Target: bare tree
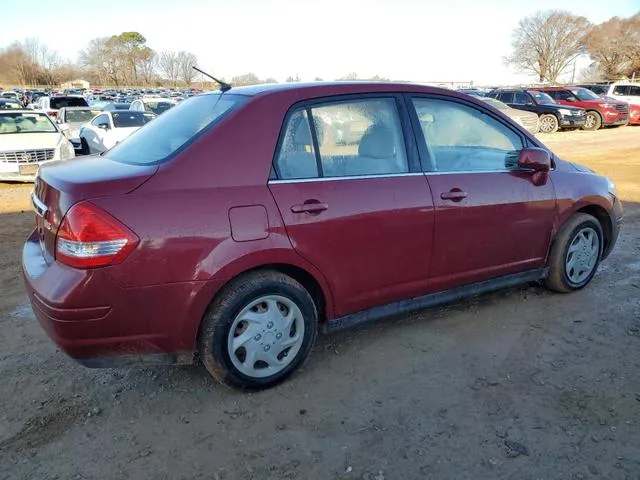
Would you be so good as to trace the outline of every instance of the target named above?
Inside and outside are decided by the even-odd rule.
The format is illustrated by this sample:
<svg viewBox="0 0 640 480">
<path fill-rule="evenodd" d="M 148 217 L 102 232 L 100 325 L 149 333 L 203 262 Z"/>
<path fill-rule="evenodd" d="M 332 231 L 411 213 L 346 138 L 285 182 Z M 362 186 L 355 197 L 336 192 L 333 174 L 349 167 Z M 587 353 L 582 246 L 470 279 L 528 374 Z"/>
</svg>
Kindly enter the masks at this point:
<svg viewBox="0 0 640 480">
<path fill-rule="evenodd" d="M 555 82 L 577 56 L 583 52 L 584 37 L 590 26 L 589 22 L 586 18 L 573 15 L 567 11 L 553 11 L 539 12 L 532 16 L 523 18 L 513 33 L 513 54 L 506 58 L 506 62 L 517 67 L 521 71 L 536 74 L 540 81 L 547 81 Z"/>
<path fill-rule="evenodd" d="M 592 59 L 596 60 L 599 71 L 606 79 L 614 80 L 620 77 L 630 76 L 635 72 L 640 73 L 640 12 L 631 18 L 622 18 L 614 17 L 603 23 L 593 27 L 585 37 L 585 45 Z"/>
<path fill-rule="evenodd" d="M 165 78 L 170 81 L 173 86 L 177 86 L 178 79 L 180 75 L 179 63 L 178 62 L 177 53 L 172 51 L 164 51 L 160 53 L 158 63 L 161 71 L 164 77 Z"/>
<path fill-rule="evenodd" d="M 179 78 L 186 83 L 187 86 L 190 86 L 196 75 L 196 71 L 192 67 L 197 65 L 197 58 L 195 54 L 189 52 L 181 51 L 177 53 L 177 61 L 179 74 Z"/>
</svg>

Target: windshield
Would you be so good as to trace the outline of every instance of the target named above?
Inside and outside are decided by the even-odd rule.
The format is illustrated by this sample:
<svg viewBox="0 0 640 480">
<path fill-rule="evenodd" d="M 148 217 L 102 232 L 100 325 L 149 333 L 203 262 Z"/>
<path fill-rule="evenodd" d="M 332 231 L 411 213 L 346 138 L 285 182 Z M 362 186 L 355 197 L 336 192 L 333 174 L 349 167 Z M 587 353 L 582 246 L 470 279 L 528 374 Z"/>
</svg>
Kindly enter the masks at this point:
<svg viewBox="0 0 640 480">
<path fill-rule="evenodd" d="M 146 112 L 130 111 L 115 111 L 112 115 L 113 121 L 115 128 L 140 127 L 155 118 L 155 114 Z"/>
<path fill-rule="evenodd" d="M 66 113 L 66 123 L 85 123 L 89 122 L 92 118 L 100 113 L 100 110 L 95 109 L 93 110 L 68 110 Z"/>
<path fill-rule="evenodd" d="M 78 107 L 87 106 L 87 102 L 84 98 L 76 97 L 52 97 L 50 100 L 50 107 L 53 109 L 60 109 L 64 107 Z"/>
<path fill-rule="evenodd" d="M 2 112 L 0 115 L 0 134 L 33 133 L 53 133 L 57 132 L 56 126 L 52 122 L 47 115 L 41 113 L 11 112 Z"/>
<path fill-rule="evenodd" d="M 585 88 L 578 88 L 576 89 L 572 89 L 571 92 L 581 100 L 585 101 L 592 100 L 598 100 L 601 98 L 600 97 L 591 91 Z"/>
<path fill-rule="evenodd" d="M 0 100 L 0 110 L 19 109 L 23 108 L 22 107 L 17 101 L 13 102 L 14 101 L 6 101 Z"/>
<path fill-rule="evenodd" d="M 123 163 L 143 165 L 160 163 L 167 160 L 187 143 L 229 112 L 237 108 L 246 101 L 246 97 L 229 94 L 208 94 L 193 97 L 181 103 L 134 133 L 111 149 L 108 154 L 109 158 Z"/>
<path fill-rule="evenodd" d="M 528 91 L 528 93 L 532 95 L 534 98 L 537 104 L 556 104 L 556 103 L 550 96 L 545 93 L 538 91 Z"/>
<path fill-rule="evenodd" d="M 171 102 L 148 102 L 144 101 L 145 109 L 151 111 L 156 114 L 160 114 L 168 110 L 175 105 Z"/>
</svg>

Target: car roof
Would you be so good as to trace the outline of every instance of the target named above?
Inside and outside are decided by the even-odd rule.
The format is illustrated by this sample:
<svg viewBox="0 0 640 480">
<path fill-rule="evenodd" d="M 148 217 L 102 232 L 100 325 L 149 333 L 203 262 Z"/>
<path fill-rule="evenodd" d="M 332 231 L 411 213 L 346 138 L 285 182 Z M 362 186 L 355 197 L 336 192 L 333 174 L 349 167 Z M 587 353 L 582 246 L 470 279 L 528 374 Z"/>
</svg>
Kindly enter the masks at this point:
<svg viewBox="0 0 640 480">
<path fill-rule="evenodd" d="M 252 96 L 267 95 L 272 93 L 297 92 L 302 93 L 307 97 L 347 94 L 382 93 L 406 92 L 411 93 L 439 93 L 446 92 L 450 95 L 463 97 L 454 90 L 424 85 L 416 83 L 392 82 L 343 81 L 334 82 L 291 82 L 235 87 L 228 91 L 229 94 Z M 203 93 L 204 95 L 213 94 L 219 94 L 220 90 Z"/>
<path fill-rule="evenodd" d="M 63 107 L 60 109 L 64 109 L 67 111 L 89 110 L 95 110 L 97 109 L 90 107 L 92 106 L 78 106 L 74 107 Z"/>
</svg>

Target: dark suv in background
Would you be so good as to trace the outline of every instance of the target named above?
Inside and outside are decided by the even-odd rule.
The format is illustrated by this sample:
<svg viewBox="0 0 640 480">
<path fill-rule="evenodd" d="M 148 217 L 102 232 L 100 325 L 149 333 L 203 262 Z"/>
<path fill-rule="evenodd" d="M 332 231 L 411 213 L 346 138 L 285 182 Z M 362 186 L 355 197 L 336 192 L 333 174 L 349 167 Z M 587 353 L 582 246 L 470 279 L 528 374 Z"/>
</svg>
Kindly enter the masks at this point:
<svg viewBox="0 0 640 480">
<path fill-rule="evenodd" d="M 495 98 L 513 108 L 533 112 L 539 115 L 540 121 L 539 131 L 543 133 L 553 133 L 560 129 L 575 129 L 582 128 L 586 122 L 586 113 L 584 109 L 571 106 L 557 104 L 550 96 L 545 93 L 536 90 L 518 89 L 497 89 L 490 92 L 489 97 Z"/>
<path fill-rule="evenodd" d="M 559 104 L 579 107 L 586 109 L 586 121 L 583 130 L 597 130 L 605 126 L 613 126 L 626 125 L 629 118 L 629 104 L 611 99 L 600 98 L 597 94 L 586 88 L 576 87 L 547 87 L 536 89 L 549 95 Z"/>
</svg>

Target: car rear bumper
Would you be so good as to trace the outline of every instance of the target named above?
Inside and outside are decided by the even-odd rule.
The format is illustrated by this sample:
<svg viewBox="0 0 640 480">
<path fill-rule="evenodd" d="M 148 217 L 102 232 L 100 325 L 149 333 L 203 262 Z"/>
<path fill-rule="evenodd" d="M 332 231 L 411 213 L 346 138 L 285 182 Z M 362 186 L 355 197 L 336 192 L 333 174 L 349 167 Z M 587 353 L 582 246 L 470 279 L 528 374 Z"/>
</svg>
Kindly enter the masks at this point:
<svg viewBox="0 0 640 480">
<path fill-rule="evenodd" d="M 69 356 L 87 366 L 97 367 L 155 363 L 190 363 L 195 349 L 196 335 L 202 313 L 198 308 L 192 308 L 194 299 L 204 283 L 211 288 L 211 282 L 189 282 L 131 288 L 120 287 L 112 278 L 107 269 L 81 270 L 69 268 L 54 261 L 48 265 L 44 259 L 35 230 L 24 245 L 22 260 L 25 285 L 35 316 L 50 338 Z"/>
</svg>

